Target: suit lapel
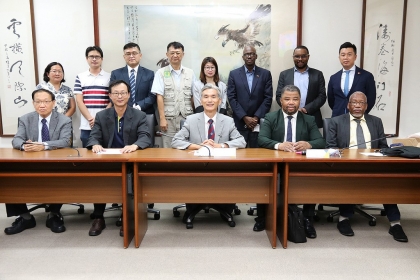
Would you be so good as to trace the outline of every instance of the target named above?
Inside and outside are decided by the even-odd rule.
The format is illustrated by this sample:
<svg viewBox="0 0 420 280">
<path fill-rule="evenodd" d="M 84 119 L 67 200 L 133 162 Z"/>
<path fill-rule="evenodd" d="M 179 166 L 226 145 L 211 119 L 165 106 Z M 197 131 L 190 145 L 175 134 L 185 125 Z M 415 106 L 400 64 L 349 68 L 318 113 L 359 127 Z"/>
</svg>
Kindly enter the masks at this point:
<svg viewBox="0 0 420 280">
<path fill-rule="evenodd" d="M 109 110 L 106 119 L 106 126 L 107 132 L 109 136 L 109 142 L 107 143 L 107 147 L 111 147 L 112 145 L 114 135 L 115 123 L 115 119 L 114 115 L 115 110 Z"/>
<path fill-rule="evenodd" d="M 137 93 L 137 89 L 141 86 L 140 85 L 141 78 L 144 73 L 142 72 L 144 72 L 142 67 L 139 64 L 137 73 L 136 78 L 136 91 Z"/>
<path fill-rule="evenodd" d="M 122 80 L 129 82 L 127 83 L 130 84 L 129 79 L 128 70 L 128 66 L 125 66 L 122 70 L 121 76 L 122 74 Z"/>
<path fill-rule="evenodd" d="M 355 87 L 359 81 L 361 76 L 360 67 L 359 69 L 356 65 L 355 69 L 355 73 L 353 81 L 352 86 L 349 91 L 349 93 L 354 91 L 353 88 L 355 88 Z"/>
<path fill-rule="evenodd" d="M 199 132 L 200 139 L 201 143 L 205 141 L 207 137 L 205 130 L 205 123 L 203 127 L 203 124 L 205 119 L 204 116 L 204 112 L 200 112 L 197 118 L 197 126 L 196 128 Z"/>
<path fill-rule="evenodd" d="M 132 122 L 133 116 L 132 112 L 133 113 L 130 107 L 127 107 L 124 117 L 123 134 L 123 138 L 125 146 L 126 145 L 128 145 L 129 138 L 132 124 L 134 123 Z"/>
<path fill-rule="evenodd" d="M 246 89 L 246 90 L 250 96 L 251 93 L 249 89 L 247 78 L 245 71 L 245 66 L 242 66 L 239 70 L 239 74 L 242 80 L 243 80 L 243 84 Z"/>
<path fill-rule="evenodd" d="M 376 131 L 371 117 L 369 115 L 365 114 L 364 116 L 366 121 L 367 127 L 368 127 L 371 138 L 371 140 L 372 140 L 379 137 L 372 133 Z M 378 143 L 377 141 L 374 142 Z M 372 142 L 371 144 L 373 144 Z"/>
<path fill-rule="evenodd" d="M 282 109 L 280 109 L 279 112 L 278 124 L 279 142 L 283 142 L 284 140 L 284 134 L 285 130 L 284 123 L 284 115 Z"/>
<path fill-rule="evenodd" d="M 219 143 L 220 139 L 220 137 L 222 134 L 224 123 L 224 118 L 223 120 L 221 116 L 220 118 L 220 114 L 217 114 L 216 123 L 215 138 L 215 142 L 218 143 Z"/>
<path fill-rule="evenodd" d="M 49 134 L 50 140 L 56 140 L 58 139 L 53 139 L 53 135 L 58 123 L 58 113 L 55 111 L 53 111 L 51 115 L 49 127 Z"/>
<path fill-rule="evenodd" d="M 306 128 L 304 120 L 304 118 L 301 112 L 298 112 L 296 122 L 296 142 L 300 141 L 302 140 L 302 136 L 301 136 L 303 127 L 304 128 Z"/>
<path fill-rule="evenodd" d="M 30 134 L 28 138 L 28 140 L 31 140 L 36 142 L 38 141 L 39 133 L 39 115 L 37 112 L 33 112 L 34 116 L 30 118 L 29 119 L 29 128 Z"/>
<path fill-rule="evenodd" d="M 253 80 L 251 88 L 251 95 L 254 91 L 256 86 L 259 81 L 261 72 L 259 67 L 255 66 L 255 70 L 253 78 Z"/>
<path fill-rule="evenodd" d="M 343 133 L 343 139 L 345 139 L 344 147 L 348 147 L 350 143 L 350 115 L 348 112 L 343 118 L 344 122 L 342 124 L 342 128 L 341 132 Z"/>
</svg>

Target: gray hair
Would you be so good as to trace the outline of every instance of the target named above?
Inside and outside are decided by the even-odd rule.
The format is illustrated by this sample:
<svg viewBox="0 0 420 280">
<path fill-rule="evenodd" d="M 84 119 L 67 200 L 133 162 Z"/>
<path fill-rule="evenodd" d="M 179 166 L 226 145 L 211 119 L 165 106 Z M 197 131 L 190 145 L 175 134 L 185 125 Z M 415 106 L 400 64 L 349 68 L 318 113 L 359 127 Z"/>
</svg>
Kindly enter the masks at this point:
<svg viewBox="0 0 420 280">
<path fill-rule="evenodd" d="M 354 95 L 362 95 L 367 102 L 367 98 L 366 96 L 363 92 L 359 91 L 357 91 L 353 93 L 349 96 L 349 103 L 350 101 Z"/>
<path fill-rule="evenodd" d="M 216 86 L 212 84 L 208 83 L 206 84 L 205 84 L 203 88 L 201 90 L 201 95 L 200 95 L 202 98 L 202 95 L 205 90 L 212 89 L 216 90 L 218 94 L 219 99 L 221 99 L 221 94 L 220 89 Z"/>
<path fill-rule="evenodd" d="M 284 86 L 281 92 L 281 94 L 282 96 L 284 92 L 287 91 L 294 92 L 298 92 L 298 93 L 301 98 L 301 94 L 299 88 L 294 85 L 288 85 Z"/>
</svg>

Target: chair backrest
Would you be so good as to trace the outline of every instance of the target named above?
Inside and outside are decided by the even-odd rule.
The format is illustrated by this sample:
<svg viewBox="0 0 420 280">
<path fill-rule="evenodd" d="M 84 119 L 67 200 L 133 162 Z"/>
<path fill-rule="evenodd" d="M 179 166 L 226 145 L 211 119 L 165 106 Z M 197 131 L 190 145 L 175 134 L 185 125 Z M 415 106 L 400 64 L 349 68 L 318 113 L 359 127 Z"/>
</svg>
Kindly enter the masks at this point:
<svg viewBox="0 0 420 280">
<path fill-rule="evenodd" d="M 146 123 L 148 127 L 148 131 L 151 137 L 151 147 L 155 147 L 155 132 L 154 119 L 154 115 L 152 114 L 147 114 L 146 117 Z"/>
<path fill-rule="evenodd" d="M 323 137 L 326 141 L 329 134 L 329 125 L 331 118 L 324 118 L 323 121 Z"/>
<path fill-rule="evenodd" d="M 181 119 L 180 122 L 180 128 L 181 130 L 184 125 L 185 121 L 185 120 Z"/>
</svg>

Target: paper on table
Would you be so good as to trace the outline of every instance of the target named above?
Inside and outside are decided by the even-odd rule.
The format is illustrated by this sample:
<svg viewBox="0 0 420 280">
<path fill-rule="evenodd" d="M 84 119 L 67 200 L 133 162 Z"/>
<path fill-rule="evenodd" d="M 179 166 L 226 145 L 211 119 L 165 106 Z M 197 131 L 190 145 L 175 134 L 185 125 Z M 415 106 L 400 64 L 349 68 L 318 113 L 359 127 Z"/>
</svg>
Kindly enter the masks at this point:
<svg viewBox="0 0 420 280">
<path fill-rule="evenodd" d="M 103 149 L 105 150 L 97 153 L 98 154 L 122 154 L 121 149 L 117 148 L 115 149 Z"/>
<path fill-rule="evenodd" d="M 364 152 L 363 152 L 359 153 L 367 156 L 381 157 L 386 156 L 381 153 Z"/>
<path fill-rule="evenodd" d="M 210 155 L 213 157 L 236 157 L 236 148 L 213 148 L 209 147 L 210 151 Z M 209 155 L 209 151 L 207 148 L 203 147 L 198 150 L 194 151 L 194 156 L 208 157 Z"/>
</svg>

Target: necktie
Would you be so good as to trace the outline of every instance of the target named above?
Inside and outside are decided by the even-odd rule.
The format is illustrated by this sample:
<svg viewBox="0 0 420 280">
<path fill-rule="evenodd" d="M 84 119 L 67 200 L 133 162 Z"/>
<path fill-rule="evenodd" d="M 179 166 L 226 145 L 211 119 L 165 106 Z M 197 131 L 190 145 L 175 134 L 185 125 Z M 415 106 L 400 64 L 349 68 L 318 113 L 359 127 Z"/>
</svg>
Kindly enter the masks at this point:
<svg viewBox="0 0 420 280">
<path fill-rule="evenodd" d="M 47 119 L 43 119 L 41 120 L 42 124 L 42 127 L 41 132 L 42 142 L 50 141 L 49 132 L 48 128 L 46 124 Z"/>
<path fill-rule="evenodd" d="M 346 74 L 344 86 L 344 95 L 347 96 L 349 92 L 349 74 L 350 70 L 347 70 L 343 72 L 347 73 Z"/>
<path fill-rule="evenodd" d="M 129 78 L 131 91 L 131 99 L 133 106 L 135 103 L 135 94 L 136 84 L 135 75 L 135 71 L 133 68 L 131 71 L 131 74 Z"/>
<path fill-rule="evenodd" d="M 357 123 L 356 133 L 357 141 L 358 148 L 365 149 L 366 149 L 366 145 L 364 135 L 363 130 L 360 123 L 362 121 L 359 119 L 354 119 Z"/>
<path fill-rule="evenodd" d="M 293 116 L 287 116 L 288 120 L 287 133 L 286 141 L 288 142 L 292 142 L 292 126 L 291 121 L 293 118 Z"/>
<path fill-rule="evenodd" d="M 208 132 L 208 139 L 210 139 L 214 140 L 215 138 L 215 133 L 213 124 L 213 120 L 211 119 L 208 120 L 209 125 Z"/>
</svg>

